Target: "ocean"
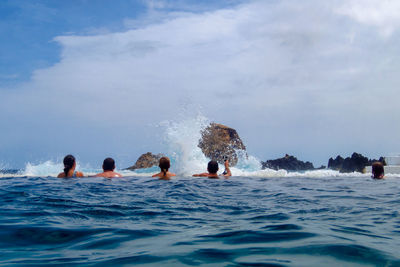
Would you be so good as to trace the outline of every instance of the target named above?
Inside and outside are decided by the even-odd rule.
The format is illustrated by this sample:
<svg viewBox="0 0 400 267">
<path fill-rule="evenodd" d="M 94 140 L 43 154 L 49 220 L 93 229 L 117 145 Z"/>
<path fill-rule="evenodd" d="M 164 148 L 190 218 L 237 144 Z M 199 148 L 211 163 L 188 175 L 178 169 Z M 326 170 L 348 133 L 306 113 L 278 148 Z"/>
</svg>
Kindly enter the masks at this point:
<svg viewBox="0 0 400 267">
<path fill-rule="evenodd" d="M 372 180 L 368 174 L 342 174 L 326 170 L 293 174 L 282 172 L 266 171 L 264 176 L 235 176 L 228 179 L 214 179 L 179 176 L 169 181 L 156 180 L 145 173 L 115 179 L 93 178 L 78 178 L 62 179 L 51 177 L 42 177 L 3 172 L 0 182 L 0 201 L 2 205 L 0 217 L 0 266 L 192 266 L 400 266 L 400 227 L 399 206 L 400 178 L 393 175 L 384 180 Z"/>
<path fill-rule="evenodd" d="M 262 170 L 259 160 L 249 155 L 240 155 L 238 165 L 232 168 L 233 176 L 228 179 L 191 178 L 192 173 L 204 172 L 208 161 L 197 146 L 201 129 L 208 124 L 207 120 L 199 118 L 179 123 L 166 123 L 165 143 L 169 145 L 167 154 L 171 159 L 171 171 L 177 173 L 177 177 L 169 181 L 159 180 L 150 176 L 160 170 L 156 167 L 134 171 L 119 170 L 125 177 L 110 179 L 89 177 L 61 179 L 55 178 L 63 168 L 61 161 L 48 161 L 36 164 L 28 163 L 22 170 L 0 170 L 0 266 L 248 266 L 400 266 L 400 220 L 399 213 L 400 174 L 386 174 L 385 180 L 373 180 L 370 173 L 354 173 L 344 174 L 331 170 L 320 170 L 301 172 Z M 77 158 L 77 169 L 88 176 L 102 171 L 79 161 L 79 154 Z"/>
</svg>

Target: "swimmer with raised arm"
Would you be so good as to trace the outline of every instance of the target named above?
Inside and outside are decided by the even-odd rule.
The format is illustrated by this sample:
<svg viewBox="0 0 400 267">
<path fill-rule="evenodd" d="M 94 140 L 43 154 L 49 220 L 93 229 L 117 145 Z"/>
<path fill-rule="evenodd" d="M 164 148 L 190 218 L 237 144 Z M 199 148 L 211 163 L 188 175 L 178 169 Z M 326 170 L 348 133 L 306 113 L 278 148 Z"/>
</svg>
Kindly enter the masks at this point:
<svg viewBox="0 0 400 267">
<path fill-rule="evenodd" d="M 64 168 L 64 172 L 59 173 L 57 177 L 60 178 L 69 178 L 82 177 L 84 176 L 82 172 L 75 171 L 76 165 L 76 161 L 74 156 L 72 155 L 66 155 L 63 160 Z"/>
<path fill-rule="evenodd" d="M 95 177 L 103 177 L 107 178 L 122 177 L 122 175 L 116 172 L 114 172 L 115 167 L 115 163 L 114 159 L 110 158 L 106 158 L 103 163 L 102 167 L 104 172 L 96 174 Z"/>
<path fill-rule="evenodd" d="M 214 178 L 216 179 L 220 177 L 221 176 L 225 177 L 229 177 L 232 176 L 229 166 L 229 161 L 227 160 L 226 159 L 224 163 L 225 167 L 225 172 L 219 176 L 217 173 L 219 168 L 218 164 L 219 163 L 215 161 L 211 161 L 208 163 L 207 170 L 209 172 L 197 174 L 193 174 L 194 177 L 203 177 Z"/>
<path fill-rule="evenodd" d="M 177 175 L 168 171 L 170 167 L 170 161 L 168 157 L 161 157 L 159 161 L 159 166 L 161 170 L 162 171 L 158 173 L 153 175 L 152 177 L 159 177 L 160 180 L 170 180 L 171 176 L 172 177 Z"/>
</svg>

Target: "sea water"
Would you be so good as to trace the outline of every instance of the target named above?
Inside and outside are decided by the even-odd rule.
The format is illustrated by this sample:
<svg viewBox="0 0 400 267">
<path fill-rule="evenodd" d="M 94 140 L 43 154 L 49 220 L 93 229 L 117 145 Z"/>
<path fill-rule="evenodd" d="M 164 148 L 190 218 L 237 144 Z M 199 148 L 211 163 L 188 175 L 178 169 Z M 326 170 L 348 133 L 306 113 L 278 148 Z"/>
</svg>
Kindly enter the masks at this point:
<svg viewBox="0 0 400 267">
<path fill-rule="evenodd" d="M 70 265 L 106 266 L 153 265 L 182 266 L 187 265 L 234 266 L 400 266 L 400 228 L 399 205 L 400 179 L 390 178 L 377 182 L 367 177 L 288 177 L 284 178 L 234 177 L 227 179 L 180 177 L 170 181 L 163 181 L 145 177 L 133 176 L 117 179 L 91 178 L 58 179 L 51 177 L 4 177 L 0 179 L 0 201 L 2 205 L 0 217 L 0 264 L 4 266 L 49 265 L 53 266 Z"/>
<path fill-rule="evenodd" d="M 370 173 L 364 174 L 357 173 L 343 174 L 330 170 L 295 172 L 262 170 L 259 161 L 253 157 L 242 155 L 237 166 L 231 169 L 234 176 L 227 179 L 194 178 L 190 173 L 204 171 L 207 160 L 197 146 L 200 130 L 209 122 L 202 118 L 189 121 L 166 124 L 165 140 L 170 146 L 168 152 L 172 162 L 172 170 L 179 175 L 168 182 L 151 178 L 151 174 L 160 171 L 155 167 L 138 171 L 121 171 L 125 177 L 110 179 L 92 177 L 60 179 L 55 177 L 63 168 L 62 163 L 49 161 L 39 164 L 27 164 L 23 170 L 0 170 L 0 266 L 127 266 L 136 265 L 159 266 L 358 266 L 400 266 L 400 219 L 399 215 L 400 197 L 400 175 L 387 174 L 385 180 L 371 180 Z M 90 175 L 101 171 L 95 168 L 81 167 L 78 160 L 78 169 Z"/>
</svg>

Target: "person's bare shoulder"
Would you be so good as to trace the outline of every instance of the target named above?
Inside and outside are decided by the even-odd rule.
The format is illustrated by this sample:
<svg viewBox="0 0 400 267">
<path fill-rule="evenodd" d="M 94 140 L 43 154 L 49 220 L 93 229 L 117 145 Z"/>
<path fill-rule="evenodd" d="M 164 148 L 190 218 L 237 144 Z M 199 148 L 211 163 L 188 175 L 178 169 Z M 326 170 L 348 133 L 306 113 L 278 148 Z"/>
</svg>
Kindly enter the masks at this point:
<svg viewBox="0 0 400 267">
<path fill-rule="evenodd" d="M 116 172 L 110 172 L 112 173 L 107 172 L 103 174 L 106 174 L 102 177 L 111 178 L 116 178 L 123 177 L 122 175 Z"/>
<path fill-rule="evenodd" d="M 57 177 L 58 178 L 65 178 L 65 173 L 63 172 L 61 173 L 59 173 Z"/>
<path fill-rule="evenodd" d="M 98 173 L 100 174 L 96 174 L 95 177 L 99 177 L 110 178 L 118 177 L 122 177 L 123 176 L 117 173 Z"/>
<path fill-rule="evenodd" d="M 152 175 L 152 177 L 160 177 L 160 174 L 162 173 L 159 173 Z"/>
<path fill-rule="evenodd" d="M 196 177 L 208 177 L 209 175 L 209 173 L 200 173 L 198 174 L 194 174 L 191 176 Z"/>
<path fill-rule="evenodd" d="M 84 177 L 84 174 L 83 173 L 78 171 L 77 173 L 76 171 L 76 177 Z"/>
</svg>

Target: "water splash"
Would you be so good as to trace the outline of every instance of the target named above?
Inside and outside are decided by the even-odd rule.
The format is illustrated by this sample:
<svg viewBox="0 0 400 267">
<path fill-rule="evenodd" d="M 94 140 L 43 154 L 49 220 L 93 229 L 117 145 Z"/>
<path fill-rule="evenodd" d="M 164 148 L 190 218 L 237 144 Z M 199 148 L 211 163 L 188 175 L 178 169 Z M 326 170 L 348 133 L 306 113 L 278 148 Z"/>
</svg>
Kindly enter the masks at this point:
<svg viewBox="0 0 400 267">
<path fill-rule="evenodd" d="M 159 124 L 164 130 L 163 141 L 166 145 L 166 155 L 170 157 L 171 161 L 171 170 L 181 176 L 190 176 L 195 173 L 205 172 L 207 164 L 210 159 L 205 157 L 198 145 L 202 130 L 206 128 L 210 123 L 209 119 L 200 114 L 194 117 L 183 118 L 173 121 L 165 121 Z M 337 171 L 329 170 L 319 170 L 300 172 L 289 172 L 285 170 L 261 169 L 261 163 L 257 158 L 242 151 L 237 150 L 238 164 L 231 169 L 234 176 L 260 177 L 313 177 L 317 178 L 330 177 L 370 177 L 371 173 L 354 173 L 344 174 Z M 0 177 L 29 176 L 52 176 L 56 177 L 63 169 L 63 162 L 54 162 L 50 160 L 39 164 L 27 163 L 24 169 L 17 172 L 0 173 Z M 157 166 L 151 168 L 132 171 L 128 170 L 115 170 L 126 176 L 138 176 L 149 177 L 160 170 Z M 90 176 L 103 171 L 98 168 L 92 168 L 88 165 L 77 162 L 77 170 L 81 171 L 86 175 Z M 398 175 L 387 174 L 386 177 L 397 177 Z M 219 174 L 223 171 L 223 166 L 220 166 Z"/>
<path fill-rule="evenodd" d="M 64 167 L 62 162 L 54 162 L 49 160 L 45 162 L 37 164 L 27 163 L 24 170 L 21 171 L 14 176 L 44 177 L 49 176 L 55 177 L 61 172 L 62 172 Z M 93 168 L 89 165 L 85 164 L 84 168 L 77 160 L 76 170 L 83 172 L 85 176 L 92 176 L 103 171 L 102 169 L 98 168 Z M 119 172 L 126 176 L 148 176 L 147 173 L 134 172 L 126 170 L 116 170 L 114 171 Z"/>
<path fill-rule="evenodd" d="M 62 163 L 56 163 L 49 160 L 49 161 L 44 162 L 36 165 L 31 163 L 27 163 L 23 172 L 21 173 L 25 176 L 56 176 L 62 171 L 64 167 Z M 76 169 L 79 169 L 78 163 Z"/>
<path fill-rule="evenodd" d="M 238 162 L 236 166 L 236 168 L 249 171 L 257 171 L 261 170 L 262 166 L 260 160 L 255 157 L 251 155 L 248 155 L 247 152 L 246 152 L 242 150 L 236 150 L 236 154 L 238 155 Z"/>
<path fill-rule="evenodd" d="M 171 158 L 171 164 L 173 164 L 175 170 L 178 174 L 185 175 L 190 175 L 196 172 L 203 172 L 208 161 L 198 146 L 198 142 L 201 137 L 201 131 L 210 123 L 208 119 L 202 115 L 198 115 L 194 118 L 191 118 L 176 122 L 176 121 L 163 122 L 166 134 L 164 138 L 167 145 L 168 154 Z"/>
</svg>

